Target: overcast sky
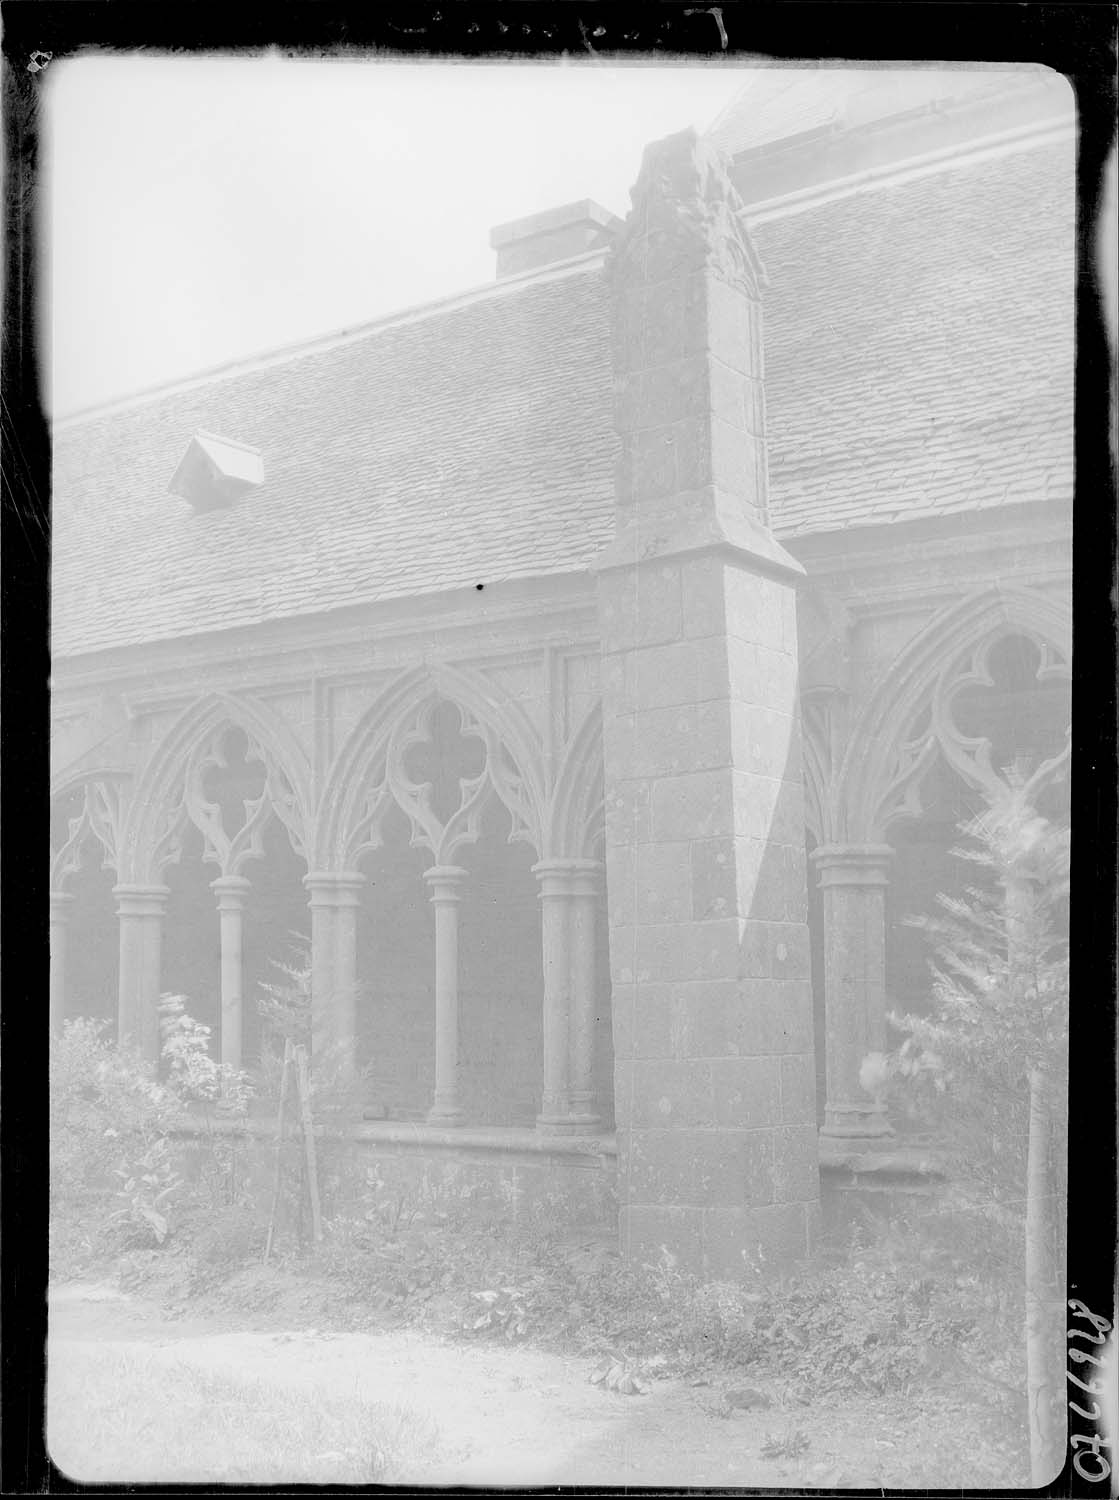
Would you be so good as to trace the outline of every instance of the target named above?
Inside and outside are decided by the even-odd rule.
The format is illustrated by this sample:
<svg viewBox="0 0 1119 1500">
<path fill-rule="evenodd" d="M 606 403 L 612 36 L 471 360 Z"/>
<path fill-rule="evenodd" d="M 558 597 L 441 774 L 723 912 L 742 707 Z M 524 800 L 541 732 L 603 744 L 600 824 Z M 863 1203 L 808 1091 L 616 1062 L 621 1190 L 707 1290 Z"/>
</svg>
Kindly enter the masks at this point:
<svg viewBox="0 0 1119 1500">
<path fill-rule="evenodd" d="M 644 143 L 689 125 L 705 128 L 748 77 L 740 66 L 476 65 L 136 57 L 76 59 L 53 65 L 47 95 L 54 410 L 58 416 L 231 360 L 354 324 L 492 280 L 495 261 L 487 237 L 493 225 L 587 196 L 624 215 Z"/>
</svg>

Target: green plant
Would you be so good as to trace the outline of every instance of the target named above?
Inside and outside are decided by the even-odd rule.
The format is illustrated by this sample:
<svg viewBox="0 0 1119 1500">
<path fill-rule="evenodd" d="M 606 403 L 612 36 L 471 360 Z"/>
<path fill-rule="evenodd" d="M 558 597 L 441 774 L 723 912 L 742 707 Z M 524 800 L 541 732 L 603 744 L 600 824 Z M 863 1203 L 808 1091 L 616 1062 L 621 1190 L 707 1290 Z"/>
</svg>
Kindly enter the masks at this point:
<svg viewBox="0 0 1119 1500">
<path fill-rule="evenodd" d="M 791 1460 L 803 1456 L 810 1448 L 810 1441 L 806 1433 L 798 1429 L 779 1437 L 768 1433 L 759 1452 L 762 1458 L 770 1460 Z"/>
<path fill-rule="evenodd" d="M 1031 1072 L 1039 1068 L 1047 1078 L 1057 1132 L 1053 1164 L 1060 1173 L 1064 1159 L 1067 1074 L 1069 967 L 1066 909 L 1069 887 L 1069 828 L 1045 821 L 1031 808 L 1020 787 L 1012 787 L 1004 798 L 962 829 L 966 842 L 955 853 L 984 877 L 957 895 L 941 894 L 938 915 L 912 921 L 928 936 L 932 954 L 932 1011 L 928 1017 L 892 1016 L 906 1038 L 890 1059 L 872 1056 L 864 1067 L 864 1082 L 873 1089 L 890 1089 L 896 1101 L 922 1115 L 952 1151 L 955 1164 L 983 1199 L 1020 1210 L 1024 1206 Z"/>
<path fill-rule="evenodd" d="M 463 1331 L 469 1334 L 498 1334 L 507 1340 L 523 1338 L 528 1331 L 529 1321 L 525 1290 L 514 1287 L 503 1287 L 495 1290 L 474 1291 L 470 1295 L 476 1305 L 475 1315 L 464 1320 Z"/>
<path fill-rule="evenodd" d="M 162 1244 L 167 1237 L 169 1222 L 167 1214 L 168 1200 L 182 1189 L 184 1180 L 173 1164 L 170 1142 L 165 1135 L 152 1140 L 140 1157 L 114 1170 L 122 1185 L 117 1195 L 125 1200 L 125 1205 L 110 1216 L 110 1222 L 119 1223 L 139 1232 L 142 1241 L 152 1237 L 156 1244 Z"/>
<path fill-rule="evenodd" d="M 106 1024 L 85 1019 L 67 1021 L 58 1035 L 51 1038 L 49 1093 L 50 1237 L 52 1266 L 70 1271 L 115 1251 L 145 1224 L 142 1206 L 162 1215 L 165 1199 L 153 1200 L 170 1181 L 147 1166 L 148 1155 L 167 1134 L 178 1113 L 177 1103 L 167 1088 L 156 1079 L 154 1068 L 131 1047 L 120 1047 L 105 1038 Z M 155 1174 L 157 1183 L 136 1182 L 136 1214 L 120 1211 L 121 1181 Z"/>
<path fill-rule="evenodd" d="M 207 1113 L 219 1104 L 227 1114 L 243 1114 L 253 1094 L 252 1084 L 244 1072 L 217 1061 L 211 1055 L 212 1029 L 188 1015 L 185 996 L 166 993 L 159 1000 L 161 1055 L 166 1072 L 166 1087 L 183 1111 Z"/>
</svg>

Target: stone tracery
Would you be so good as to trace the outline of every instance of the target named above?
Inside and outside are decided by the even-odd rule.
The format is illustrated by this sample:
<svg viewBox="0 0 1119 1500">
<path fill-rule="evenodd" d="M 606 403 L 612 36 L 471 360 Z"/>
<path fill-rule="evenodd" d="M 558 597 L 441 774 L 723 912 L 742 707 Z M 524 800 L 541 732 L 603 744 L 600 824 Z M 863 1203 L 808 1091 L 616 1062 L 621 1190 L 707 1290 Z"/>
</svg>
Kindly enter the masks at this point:
<svg viewBox="0 0 1119 1500">
<path fill-rule="evenodd" d="M 1071 677 L 1068 615 L 1043 597 L 1021 590 L 995 589 L 967 598 L 936 617 L 901 655 L 870 700 L 851 739 L 836 785 L 835 821 L 846 837 L 818 848 L 813 855 L 825 896 L 825 972 L 828 1074 L 823 1138 L 875 1135 L 887 1128 L 884 1116 L 859 1085 L 859 1066 L 866 1052 L 883 1049 L 889 965 L 885 897 L 894 897 L 890 874 L 906 830 L 919 827 L 946 769 L 984 802 L 1002 796 L 1012 784 L 1031 801 L 1065 777 L 1070 757 L 1067 687 Z M 1030 711 L 1021 713 L 1026 694 Z"/>
<path fill-rule="evenodd" d="M 464 741 L 481 746 L 481 769 L 474 775 L 457 778 L 457 805 L 440 807 L 436 780 L 415 780 L 416 751 L 436 751 L 437 718 L 448 701 L 434 693 L 396 721 L 387 738 L 374 755 L 363 778 L 365 785 L 356 816 L 348 829 L 343 863 L 349 868 L 366 851 L 381 846 L 383 819 L 391 802 L 397 804 L 411 822 L 413 846 L 428 849 L 437 865 L 450 865 L 460 848 L 477 840 L 484 803 L 491 792 L 498 797 L 509 812 L 513 823 L 508 842 L 525 841 L 537 846 L 537 818 L 526 781 L 493 729 L 467 707 L 453 703 L 459 717 L 458 732 Z"/>
<path fill-rule="evenodd" d="M 1044 694 L 1044 689 L 1070 680 L 1070 666 L 1052 642 L 1020 629 L 1004 629 L 988 635 L 967 653 L 945 664 L 897 744 L 893 771 L 878 805 L 877 823 L 885 831 L 900 819 L 920 817 L 923 810 L 922 789 L 926 774 L 939 754 L 969 784 L 991 799 L 1006 791 L 1010 776 L 1016 774 L 1027 799 L 1065 768 L 1072 750 L 1067 715 L 1054 743 L 1034 755 L 1017 743 L 1010 751 L 996 743 L 990 717 L 998 691 L 1007 685 L 996 658 L 1009 652 L 1020 657 L 1031 650 L 1037 655 L 1031 682 L 1019 681 L 1016 687 L 1047 698 L 1046 709 L 1062 713 L 1054 694 Z M 1030 732 L 1026 718 L 1017 725 L 1019 735 Z"/>
<path fill-rule="evenodd" d="M 58 849 L 52 851 L 50 886 L 52 891 L 61 891 L 79 867 L 83 851 L 89 840 L 93 839 L 102 848 L 104 868 L 116 869 L 120 857 L 121 833 L 126 806 L 125 789 L 126 773 L 97 776 L 86 780 L 80 787 L 81 805 L 77 815 L 69 820 L 67 837 Z"/>
</svg>

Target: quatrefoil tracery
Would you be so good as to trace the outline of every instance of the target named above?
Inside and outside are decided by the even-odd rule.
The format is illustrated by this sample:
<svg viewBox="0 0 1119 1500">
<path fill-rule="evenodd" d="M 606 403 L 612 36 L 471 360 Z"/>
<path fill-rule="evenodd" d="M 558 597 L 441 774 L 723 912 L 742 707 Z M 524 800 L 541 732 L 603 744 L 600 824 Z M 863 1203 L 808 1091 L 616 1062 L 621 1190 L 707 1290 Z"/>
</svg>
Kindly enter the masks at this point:
<svg viewBox="0 0 1119 1500">
<path fill-rule="evenodd" d="M 898 746 L 886 791 L 879 802 L 879 822 L 883 827 L 901 818 L 919 818 L 923 811 L 922 788 L 928 771 L 939 755 L 969 784 L 993 799 L 1004 793 L 1014 779 L 1028 800 L 1064 772 L 1071 755 L 1071 726 L 1066 723 L 1061 740 L 1046 756 L 1037 743 L 1029 747 L 1032 754 L 1015 756 L 996 750 L 989 722 L 987 734 L 966 732 L 983 724 L 984 697 L 1006 689 L 1008 653 L 1024 645 L 1035 654 L 1036 664 L 1016 686 L 1010 673 L 1010 691 L 1043 688 L 1070 679 L 1069 667 L 1049 642 L 1021 632 L 991 636 L 975 647 L 962 670 L 959 660 L 944 669 L 912 715 L 909 727 Z M 1001 650 L 1004 660 L 996 665 L 992 658 Z"/>
<path fill-rule="evenodd" d="M 512 821 L 509 842 L 538 843 L 532 803 L 528 787 L 506 749 L 489 725 L 461 705 L 432 695 L 396 724 L 372 763 L 348 842 L 348 862 L 355 862 L 361 855 L 382 845 L 384 817 L 394 803 L 409 818 L 412 846 L 429 850 L 437 864 L 452 864 L 457 850 L 479 838 L 482 813 L 491 790 L 508 810 Z M 475 742 L 483 752 L 480 772 L 444 778 L 457 786 L 457 804 L 451 811 L 441 797 L 440 778 L 415 780 L 417 751 L 427 751 L 427 759 L 437 764 L 445 758 L 446 742 L 441 733 L 448 706 L 458 714 L 458 736 L 466 747 Z"/>
<path fill-rule="evenodd" d="M 283 824 L 295 852 L 306 858 L 302 810 L 290 779 L 255 737 L 241 728 L 244 743 L 242 760 L 246 768 L 259 768 L 260 795 L 239 798 L 241 822 L 230 831 L 225 819 L 232 812 L 232 803 L 218 795 L 211 798 L 207 787 L 231 767 L 233 725 L 225 724 L 194 748 L 160 819 L 154 842 L 153 865 L 157 871 L 182 857 L 184 835 L 192 823 L 203 836 L 203 860 L 217 864 L 223 876 L 239 874 L 249 860 L 263 857 L 263 832 L 273 815 Z"/>
</svg>

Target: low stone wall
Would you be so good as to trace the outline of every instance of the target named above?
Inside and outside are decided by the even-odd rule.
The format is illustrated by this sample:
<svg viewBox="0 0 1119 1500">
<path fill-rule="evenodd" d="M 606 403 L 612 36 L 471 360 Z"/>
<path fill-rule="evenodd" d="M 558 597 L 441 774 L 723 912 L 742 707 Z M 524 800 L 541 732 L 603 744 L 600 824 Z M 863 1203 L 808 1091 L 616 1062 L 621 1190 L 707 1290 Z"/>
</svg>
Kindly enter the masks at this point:
<svg viewBox="0 0 1119 1500">
<path fill-rule="evenodd" d="M 934 1147 L 902 1141 L 869 1149 L 856 1146 L 844 1148 L 822 1139 L 820 1157 L 822 1225 L 825 1238 L 836 1241 L 845 1239 L 854 1227 L 865 1222 L 868 1213 L 879 1219 L 934 1211 L 948 1184 L 948 1173 L 942 1158 Z"/>
<path fill-rule="evenodd" d="M 616 1224 L 616 1147 L 612 1137 L 574 1138 L 541 1138 L 534 1131 L 490 1128 L 440 1130 L 433 1127 L 380 1123 L 360 1126 L 349 1137 L 346 1144 L 354 1160 L 379 1179 L 383 1191 L 431 1201 L 468 1202 L 482 1214 L 519 1223 L 545 1212 L 555 1212 L 576 1226 Z"/>
<path fill-rule="evenodd" d="M 529 1129 L 485 1127 L 447 1129 L 418 1123 L 379 1121 L 323 1130 L 315 1136 L 325 1211 L 362 1214 L 372 1204 L 386 1210 L 399 1201 L 403 1213 L 427 1207 L 445 1211 L 461 1205 L 483 1217 L 519 1224 L 550 1215 L 574 1227 L 611 1227 L 617 1221 L 616 1148 L 613 1136 L 544 1137 Z M 271 1193 L 275 1125 L 267 1120 L 217 1120 L 181 1133 L 203 1139 L 209 1132 L 229 1140 L 256 1141 L 264 1150 L 247 1154 L 242 1181 L 263 1202 Z M 283 1147 L 288 1174 L 297 1164 L 302 1147 L 298 1133 L 287 1137 Z"/>
<path fill-rule="evenodd" d="M 522 1225 L 545 1218 L 577 1229 L 617 1227 L 617 1150 L 614 1135 L 544 1137 L 529 1129 L 483 1126 L 452 1129 L 400 1121 L 365 1121 L 342 1128 L 325 1128 L 315 1134 L 324 1211 L 362 1216 L 371 1206 L 385 1213 L 466 1208 L 480 1218 Z M 821 1142 L 820 1179 L 824 1238 L 840 1241 L 870 1213 L 877 1218 L 932 1211 L 948 1185 L 948 1173 L 935 1147 L 901 1141 L 871 1149 L 838 1149 L 835 1142 Z M 239 1121 L 218 1119 L 180 1133 L 202 1143 L 207 1136 L 255 1143 L 262 1149 L 244 1154 L 241 1180 L 262 1203 L 270 1198 L 274 1167 L 275 1122 L 262 1119 Z M 287 1134 L 283 1148 L 287 1176 L 298 1171 L 303 1144 L 297 1132 Z"/>
</svg>

